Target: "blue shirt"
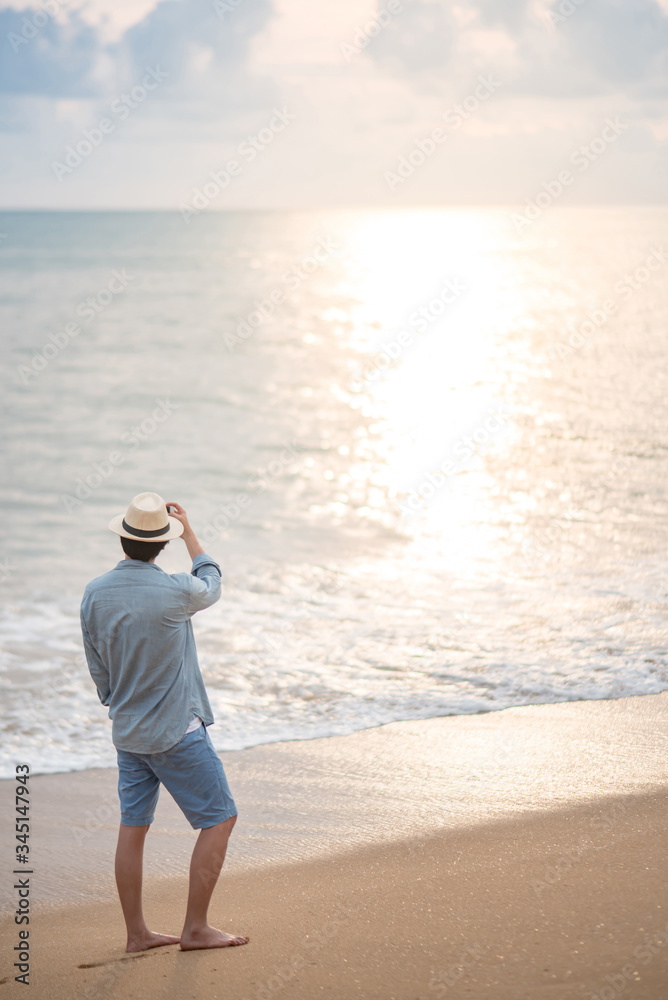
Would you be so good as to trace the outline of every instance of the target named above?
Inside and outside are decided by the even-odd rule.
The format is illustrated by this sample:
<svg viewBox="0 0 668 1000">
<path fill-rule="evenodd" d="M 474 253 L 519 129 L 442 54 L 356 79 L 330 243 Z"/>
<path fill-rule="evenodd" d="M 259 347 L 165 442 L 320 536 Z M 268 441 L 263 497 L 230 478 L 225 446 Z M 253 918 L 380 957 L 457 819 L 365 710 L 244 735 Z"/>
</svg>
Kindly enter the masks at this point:
<svg viewBox="0 0 668 1000">
<path fill-rule="evenodd" d="M 160 753 L 175 745 L 183 736 L 193 715 L 197 715 L 207 727 L 213 722 L 213 715 L 199 667 L 191 619 L 194 613 L 212 605 L 220 598 L 221 574 L 219 565 L 208 555 L 198 554 L 193 561 L 191 573 L 168 574 L 156 564 L 132 559 L 122 559 L 113 569 L 91 581 L 86 587 L 81 604 L 81 627 L 88 666 L 102 704 L 109 706 L 109 716 L 112 720 L 112 738 L 116 748 L 137 753 Z"/>
</svg>

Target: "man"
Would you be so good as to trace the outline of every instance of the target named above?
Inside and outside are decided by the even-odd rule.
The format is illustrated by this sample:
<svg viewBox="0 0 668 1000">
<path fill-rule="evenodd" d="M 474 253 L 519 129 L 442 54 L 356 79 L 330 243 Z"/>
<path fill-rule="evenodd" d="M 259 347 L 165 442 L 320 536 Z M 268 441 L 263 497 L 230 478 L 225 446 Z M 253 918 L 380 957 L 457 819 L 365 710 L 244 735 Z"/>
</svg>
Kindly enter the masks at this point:
<svg viewBox="0 0 668 1000">
<path fill-rule="evenodd" d="M 216 603 L 221 593 L 220 566 L 202 550 L 184 510 L 177 502 L 167 505 L 157 493 L 147 492 L 135 496 L 124 515 L 113 518 L 108 527 L 119 535 L 125 556 L 113 569 L 87 584 L 81 606 L 81 626 L 88 665 L 102 704 L 108 705 L 118 762 L 121 818 L 115 864 L 116 883 L 127 928 L 127 953 L 178 943 L 183 950 L 233 946 L 247 943 L 248 937 L 228 934 L 208 925 L 208 906 L 224 860 L 227 843 L 238 814 L 219 758 L 205 729 L 214 719 L 198 663 L 191 619 L 193 614 Z M 194 829 L 201 830 L 192 855 L 187 910 L 180 938 L 149 931 L 142 910 L 142 869 L 144 840 L 153 819 L 161 782 L 167 788 Z M 193 562 L 191 573 L 166 574 L 154 560 L 170 539 L 182 537 Z"/>
</svg>

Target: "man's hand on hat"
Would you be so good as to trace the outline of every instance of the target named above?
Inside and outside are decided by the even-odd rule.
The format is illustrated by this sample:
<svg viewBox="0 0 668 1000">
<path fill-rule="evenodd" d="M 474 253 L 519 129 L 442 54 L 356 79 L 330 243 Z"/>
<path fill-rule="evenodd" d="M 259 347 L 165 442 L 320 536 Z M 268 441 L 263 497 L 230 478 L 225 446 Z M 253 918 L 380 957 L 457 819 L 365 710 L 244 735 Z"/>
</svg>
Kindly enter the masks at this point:
<svg viewBox="0 0 668 1000">
<path fill-rule="evenodd" d="M 174 501 L 166 502 L 168 514 L 181 522 L 184 528 L 182 536 L 187 548 L 190 557 L 194 559 L 196 555 L 204 552 L 203 548 L 199 542 L 188 520 L 185 509 L 181 505 Z"/>
<path fill-rule="evenodd" d="M 189 523 L 185 509 L 181 505 L 173 501 L 171 501 L 166 503 L 168 514 L 182 523 L 184 527 L 183 538 L 187 533 L 194 534 L 193 530 Z"/>
</svg>

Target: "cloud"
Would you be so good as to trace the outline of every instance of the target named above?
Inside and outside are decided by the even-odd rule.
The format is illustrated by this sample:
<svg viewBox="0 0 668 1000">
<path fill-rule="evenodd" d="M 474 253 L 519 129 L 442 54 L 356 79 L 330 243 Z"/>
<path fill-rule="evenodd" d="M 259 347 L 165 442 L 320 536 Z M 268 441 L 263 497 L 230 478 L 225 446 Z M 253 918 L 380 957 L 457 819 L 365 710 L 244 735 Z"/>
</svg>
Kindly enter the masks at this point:
<svg viewBox="0 0 668 1000">
<path fill-rule="evenodd" d="M 99 45 L 96 31 L 82 21 L 76 12 L 69 15 L 66 23 L 57 22 L 40 8 L 30 8 L 23 11 L 0 9 L 0 94 L 50 95 L 54 98 L 67 97 L 88 97 L 99 93 L 99 87 L 91 77 L 99 55 Z"/>
<path fill-rule="evenodd" d="M 607 0 L 586 0 L 583 6 L 558 27 L 564 45 L 571 57 L 581 65 L 590 67 L 592 72 L 611 85 L 634 92 L 655 87 L 660 78 L 665 86 L 668 64 L 668 13 L 654 0 L 624 0 L 618 3 L 611 3 Z"/>
<path fill-rule="evenodd" d="M 271 0 L 218 0 L 221 10 L 228 5 L 230 13 L 220 16 L 211 0 L 161 0 L 143 18 L 123 32 L 116 42 L 106 40 L 102 25 L 91 25 L 83 20 L 80 11 L 59 9 L 57 20 L 37 6 L 21 11 L 6 8 L 0 11 L 0 38 L 2 42 L 2 60 L 0 64 L 0 93 L 70 97 L 85 99 L 114 94 L 137 81 L 149 67 L 160 65 L 169 73 L 169 82 L 162 95 L 177 99 L 204 93 L 209 97 L 217 96 L 227 104 L 239 104 L 241 95 L 230 90 L 215 92 L 215 81 L 238 76 L 243 69 L 252 38 L 265 27 L 272 14 Z"/>
<path fill-rule="evenodd" d="M 567 159 L 570 151 L 598 131 L 607 116 L 621 115 L 632 130 L 604 163 L 595 166 L 577 196 L 638 200 L 641 175 L 656 174 L 652 198 L 662 182 L 668 131 L 665 114 L 668 50 L 668 0 L 425 0 L 345 0 L 324 12 L 307 0 L 142 0 L 126 7 L 109 0 L 70 0 L 18 47 L 10 42 L 46 3 L 58 5 L 61 0 L 29 0 L 33 5 L 19 12 L 0 5 L 0 103 L 3 114 L 0 139 L 5 198 L 18 204 L 94 205 L 173 206 L 230 157 L 245 138 L 263 127 L 278 105 L 296 114 L 295 124 L 239 178 L 216 207 L 282 207 L 387 203 L 383 173 L 443 120 L 443 111 L 473 93 L 481 76 L 499 82 L 498 91 L 466 120 L 399 195 L 409 203 L 468 200 L 508 202 L 528 194 Z M 101 120 L 118 96 L 139 87 L 148 67 L 159 68 L 165 79 L 86 161 L 60 184 L 49 165 Z M 351 41 L 367 24 L 373 29 L 358 44 Z M 346 60 L 341 43 L 355 50 Z"/>
<path fill-rule="evenodd" d="M 402 8 L 379 33 L 370 39 L 367 49 L 369 56 L 379 63 L 393 63 L 409 72 L 440 69 L 447 65 L 451 52 L 455 33 L 452 17 L 445 4 L 413 0 L 404 4 Z"/>
<path fill-rule="evenodd" d="M 510 30 L 517 31 L 524 24 L 531 12 L 530 0 L 477 0 L 475 6 L 480 13 L 484 22 L 493 26 L 502 25 Z"/>
<path fill-rule="evenodd" d="M 466 80 L 482 70 L 503 75 L 505 91 L 568 98 L 618 92 L 636 95 L 664 95 L 668 81 L 668 10 L 655 0 L 555 0 L 541 5 L 535 0 L 473 0 L 457 8 L 457 19 L 447 12 L 451 9 L 441 2 L 404 2 L 402 11 L 366 47 L 367 54 L 386 70 L 411 74 L 423 81 L 431 75 L 447 73 L 451 79 Z"/>
<path fill-rule="evenodd" d="M 560 0 L 549 7 L 555 20 L 546 37 L 535 25 L 526 26 L 518 44 L 518 68 L 509 88 L 519 93 L 575 99 L 597 95 L 609 95 L 619 101 L 665 94 L 668 81 L 666 74 L 668 51 L 668 16 L 654 0 L 622 0 L 615 4 L 602 0 L 586 0 L 578 7 L 570 0 Z"/>
<path fill-rule="evenodd" d="M 206 78 L 212 74 L 230 74 L 242 68 L 247 60 L 249 45 L 254 36 L 264 29 L 273 12 L 270 0 L 218 0 L 217 8 L 210 0 L 162 0 L 150 14 L 126 32 L 115 53 L 119 60 L 126 59 L 135 75 L 146 66 L 160 62 L 168 67 L 176 87 L 181 85 L 190 86 L 193 74 Z"/>
</svg>

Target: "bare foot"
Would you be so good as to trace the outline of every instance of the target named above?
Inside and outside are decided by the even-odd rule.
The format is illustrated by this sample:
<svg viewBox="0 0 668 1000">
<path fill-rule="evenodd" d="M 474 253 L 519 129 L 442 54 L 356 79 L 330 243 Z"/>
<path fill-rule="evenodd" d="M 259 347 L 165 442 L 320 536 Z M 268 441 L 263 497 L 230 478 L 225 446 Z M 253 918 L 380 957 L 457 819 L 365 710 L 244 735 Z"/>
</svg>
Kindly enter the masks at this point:
<svg viewBox="0 0 668 1000">
<path fill-rule="evenodd" d="M 189 950 L 226 947 L 242 945 L 248 943 L 249 938 L 245 936 L 233 935 L 223 932 L 207 925 L 201 930 L 182 934 L 181 941 L 181 950 Z"/>
<path fill-rule="evenodd" d="M 128 940 L 126 952 L 139 952 L 162 946 L 176 944 L 180 942 L 180 938 L 175 936 L 161 934 L 147 931 L 143 936 Z"/>
</svg>

